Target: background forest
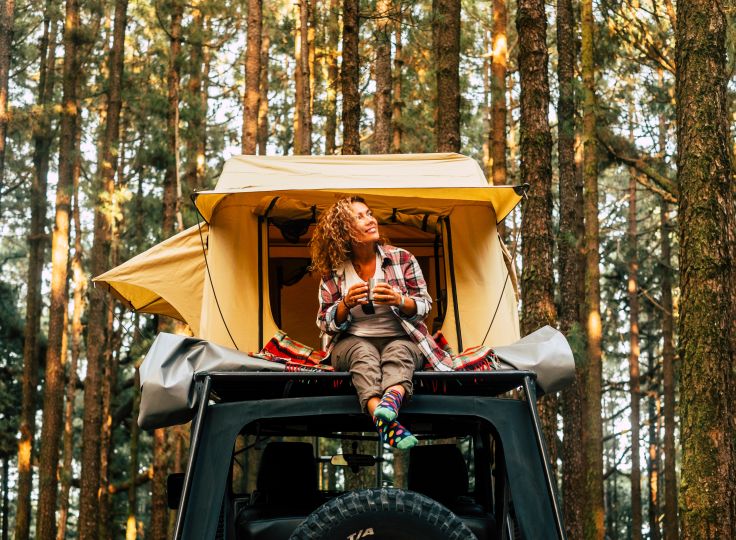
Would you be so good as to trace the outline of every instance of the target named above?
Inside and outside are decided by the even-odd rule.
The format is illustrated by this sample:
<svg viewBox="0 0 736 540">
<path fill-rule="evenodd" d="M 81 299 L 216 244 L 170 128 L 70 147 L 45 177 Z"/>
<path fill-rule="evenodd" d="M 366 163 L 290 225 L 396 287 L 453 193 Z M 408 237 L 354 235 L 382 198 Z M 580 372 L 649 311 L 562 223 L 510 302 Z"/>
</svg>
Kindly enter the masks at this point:
<svg viewBox="0 0 736 540">
<path fill-rule="evenodd" d="M 733 152 L 736 115 L 734 3 L 729 0 L 418 0 L 44 0 L 0 0 L 0 477 L 2 538 L 167 538 L 172 520 L 163 496 L 166 474 L 184 468 L 189 430 L 181 427 L 147 433 L 137 429 L 138 390 L 136 369 L 156 333 L 173 322 L 131 312 L 89 282 L 91 278 L 197 221 L 188 194 L 213 186 L 225 159 L 234 154 L 322 154 L 460 152 L 476 158 L 492 183 L 531 184 L 529 196 L 506 222 L 503 233 L 517 257 L 523 334 L 550 323 L 568 335 L 579 367 L 575 385 L 541 403 L 548 443 L 553 453 L 569 538 L 736 538 L 736 409 L 729 398 L 736 374 L 736 213 Z"/>
</svg>

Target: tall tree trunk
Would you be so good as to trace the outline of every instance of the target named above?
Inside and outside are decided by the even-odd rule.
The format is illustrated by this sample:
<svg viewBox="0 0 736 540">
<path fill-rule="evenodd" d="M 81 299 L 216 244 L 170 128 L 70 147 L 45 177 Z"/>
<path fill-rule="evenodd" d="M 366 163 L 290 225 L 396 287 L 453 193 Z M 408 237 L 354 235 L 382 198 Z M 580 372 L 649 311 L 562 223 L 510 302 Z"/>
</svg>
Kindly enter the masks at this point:
<svg viewBox="0 0 736 540">
<path fill-rule="evenodd" d="M 682 479 L 680 497 L 683 538 L 735 538 L 736 532 L 736 406 L 731 395 L 735 383 L 736 335 L 733 330 L 736 317 L 736 222 L 728 111 L 726 57 L 727 5 L 720 0 L 694 0 L 678 3 L 676 38 L 676 98 L 678 147 L 677 164 L 680 188 L 679 206 L 680 240 L 680 332 L 681 383 L 680 402 L 682 454 Z"/>
<path fill-rule="evenodd" d="M 521 92 L 520 140 L 521 160 L 521 182 L 531 186 L 522 215 L 522 258 L 524 262 L 521 291 L 522 295 L 522 334 L 526 335 L 545 325 L 556 326 L 556 310 L 554 302 L 552 213 L 551 170 L 551 154 L 552 142 L 548 124 L 549 86 L 547 71 L 548 57 L 546 45 L 546 21 L 543 0 L 520 0 L 518 4 L 517 21 L 517 33 L 526 37 L 519 42 L 519 73 Z M 553 466 L 556 462 L 556 432 L 557 400 L 552 396 L 546 396 L 540 401 L 541 417 Z"/>
<path fill-rule="evenodd" d="M 7 130 L 10 118 L 8 102 L 8 93 L 9 77 L 11 61 L 13 32 L 15 8 L 15 0 L 4 0 L 0 13 L 0 204 L 4 189 L 5 167 L 5 161 Z M 41 57 L 43 62 L 43 54 Z"/>
<path fill-rule="evenodd" d="M 582 33 L 581 56 L 581 67 L 583 82 L 583 161 L 585 240 L 585 318 L 587 345 L 587 361 L 584 442 L 586 465 L 585 529 L 584 534 L 587 539 L 602 539 L 605 533 L 602 470 L 601 378 L 602 372 L 600 293 L 598 195 L 597 159 L 596 154 L 595 81 L 593 57 L 594 27 L 592 0 L 581 0 Z"/>
<path fill-rule="evenodd" d="M 569 538 L 583 538 L 583 514 L 585 458 L 582 447 L 584 384 L 585 373 L 581 362 L 585 354 L 583 334 L 580 316 L 584 294 L 581 250 L 584 231 L 583 218 L 582 177 L 576 169 L 575 142 L 575 112 L 574 89 L 575 53 L 574 14 L 571 0 L 558 0 L 556 26 L 558 49 L 558 80 L 559 94 L 557 111 L 558 121 L 558 147 L 560 218 L 558 239 L 560 294 L 559 320 L 561 332 L 566 335 L 573 349 L 576 365 L 576 375 L 573 384 L 564 390 L 561 396 L 563 424 L 562 469 L 563 512 Z"/>
<path fill-rule="evenodd" d="M 186 161 L 185 184 L 190 193 L 204 188 L 206 127 L 208 101 L 205 69 L 206 55 L 210 54 L 204 50 L 206 41 L 209 37 L 209 26 L 208 17 L 202 4 L 198 4 L 193 10 L 192 19 L 190 30 L 193 34 L 190 59 L 190 75 L 187 87 L 190 102 L 189 123 L 187 132 L 186 149 L 187 157 Z"/>
<path fill-rule="evenodd" d="M 261 67 L 259 87 L 260 91 L 257 138 L 258 150 L 258 155 L 266 155 L 269 135 L 268 102 L 269 76 L 269 63 L 270 37 L 267 29 L 264 29 L 262 34 L 261 47 Z"/>
<path fill-rule="evenodd" d="M 69 229 L 71 197 L 74 182 L 76 153 L 76 131 L 80 129 L 78 89 L 79 81 L 79 6 L 77 0 L 67 0 L 64 39 L 63 95 L 62 104 L 58 178 L 56 196 L 55 224 L 52 239 L 52 265 L 48 339 L 44 393 L 42 441 L 39 464 L 39 494 L 36 533 L 38 538 L 55 538 L 55 516 L 57 497 L 57 469 L 62 428 L 62 416 L 64 385 L 64 372 L 62 362 L 62 348 L 67 300 L 67 292 L 69 249 Z"/>
<path fill-rule="evenodd" d="M 163 239 L 171 236 L 173 232 L 184 230 L 180 208 L 182 194 L 179 171 L 179 117 L 181 54 L 182 22 L 184 5 L 182 0 L 170 0 L 171 20 L 169 32 L 170 44 L 167 80 L 167 98 L 168 102 L 167 117 L 167 129 L 168 145 L 170 156 L 167 164 L 164 181 L 163 214 Z"/>
<path fill-rule="evenodd" d="M 392 111 L 391 94 L 392 88 L 391 65 L 391 16 L 393 12 L 392 0 L 378 0 L 376 7 L 376 27 L 375 40 L 376 54 L 374 71 L 376 84 L 375 103 L 375 122 L 373 152 L 377 154 L 384 154 L 390 152 L 391 136 L 391 121 Z"/>
<path fill-rule="evenodd" d="M 664 514 L 663 522 L 665 540 L 678 540 L 679 532 L 677 508 L 677 474 L 676 470 L 675 421 L 675 362 L 673 328 L 672 272 L 670 238 L 671 228 L 668 217 L 668 203 L 662 199 L 661 204 L 661 257 L 662 293 L 661 302 L 663 311 L 662 326 L 663 346 L 662 350 L 663 366 L 664 428 Z"/>
<path fill-rule="evenodd" d="M 659 385 L 655 374 L 655 357 L 650 345 L 647 352 L 648 364 L 648 371 L 650 375 L 648 390 L 648 408 L 649 440 L 648 481 L 649 487 L 648 508 L 649 536 L 650 540 L 660 540 L 659 510 L 660 502 L 659 491 L 660 477 L 660 439 L 659 434 L 660 428 Z"/>
<path fill-rule="evenodd" d="M 631 445 L 631 539 L 636 540 L 641 540 L 642 518 L 640 447 L 640 381 L 639 358 L 640 354 L 639 337 L 638 261 L 637 254 L 637 216 L 636 183 L 635 172 L 631 170 L 629 180 L 628 237 L 629 246 L 628 261 L 628 293 L 630 332 L 629 340 L 630 344 L 629 361 Z"/>
<path fill-rule="evenodd" d="M 459 64 L 460 42 L 460 13 L 461 9 L 460 0 L 432 0 L 432 45 L 436 69 L 436 93 L 437 97 L 435 130 L 436 138 L 436 147 L 438 152 L 460 152 L 460 93 Z"/>
<path fill-rule="evenodd" d="M 126 528 L 125 540 L 135 540 L 137 537 L 137 520 L 136 516 L 137 496 L 137 488 L 135 480 L 138 476 L 139 458 L 139 452 L 138 448 L 139 442 L 139 429 L 137 420 L 140 406 L 140 377 L 138 369 L 136 367 L 134 377 L 134 398 L 130 421 L 130 451 L 129 474 L 130 484 L 128 490 L 128 498 Z M 138 328 L 138 320 L 136 315 L 135 327 Z"/>
<path fill-rule="evenodd" d="M 245 62 L 245 85 L 244 108 L 242 136 L 242 154 L 256 154 L 259 103 L 260 99 L 261 59 L 262 19 L 262 0 L 248 0 L 247 35 L 247 42 Z"/>
<path fill-rule="evenodd" d="M 151 527 L 149 536 L 155 540 L 166 540 L 168 537 L 168 507 L 166 501 L 166 480 L 169 468 L 168 449 L 166 443 L 166 431 L 162 428 L 154 430 L 153 437 L 153 454 L 152 458 L 154 471 L 153 476 L 151 498 Z"/>
<path fill-rule="evenodd" d="M 30 528 L 30 499 L 32 484 L 32 455 L 37 401 L 36 390 L 39 366 L 38 358 L 39 352 L 38 339 L 42 306 L 41 293 L 42 275 L 48 238 L 46 227 L 47 197 L 47 184 L 51 144 L 53 139 L 50 102 L 55 82 L 57 20 L 52 16 L 53 4 L 47 0 L 45 9 L 44 28 L 40 45 L 40 56 L 38 102 L 41 113 L 33 128 L 34 151 L 33 156 L 34 168 L 31 189 L 31 222 L 28 238 L 29 254 L 26 301 L 26 313 L 24 331 L 22 397 L 19 424 L 20 436 L 18 446 L 17 465 L 18 471 L 15 524 L 15 539 L 28 540 Z"/>
<path fill-rule="evenodd" d="M 326 25 L 326 32 L 327 76 L 325 110 L 325 155 L 333 155 L 336 151 L 337 111 L 337 92 L 339 83 L 338 58 L 338 44 L 340 31 L 339 22 L 339 0 L 330 0 Z"/>
<path fill-rule="evenodd" d="M 507 113 L 506 100 L 507 43 L 507 13 L 506 0 L 493 0 L 492 39 L 491 84 L 491 135 L 490 146 L 492 166 L 492 170 L 488 171 L 494 185 L 506 184 L 506 117 Z"/>
<path fill-rule="evenodd" d="M 84 421 L 82 439 L 82 469 L 80 491 L 80 519 L 79 524 L 80 538 L 87 539 L 97 538 L 99 519 L 100 449 L 100 433 L 102 426 L 101 394 L 106 325 L 105 308 L 106 297 L 102 291 L 96 289 L 90 297 L 87 336 L 87 366 L 84 387 Z M 100 172 L 95 189 L 97 196 L 95 212 L 94 231 L 90 268 L 92 275 L 99 275 L 108 268 L 116 209 L 115 193 L 115 176 L 118 164 L 120 129 L 120 113 L 122 105 L 122 81 L 124 66 L 124 46 L 127 17 L 128 0 L 116 0 L 113 33 L 113 43 L 109 58 L 109 86 L 106 103 L 106 123 L 101 146 L 103 154 L 99 168 Z"/>
<path fill-rule="evenodd" d="M 360 154 L 360 104 L 359 81 L 359 11 L 360 5 L 359 0 L 343 0 L 343 40 L 342 51 L 341 84 L 343 100 L 342 105 L 343 142 L 342 155 L 353 155 Z"/>
<path fill-rule="evenodd" d="M 83 329 L 82 319 L 86 306 L 85 298 L 87 287 L 87 279 L 82 262 L 83 258 L 82 233 L 78 199 L 79 192 L 77 180 L 74 187 L 74 199 L 73 216 L 75 235 L 74 256 L 71 264 L 73 279 L 73 309 L 71 325 L 71 361 L 67 375 L 63 441 L 63 460 L 60 472 L 61 486 L 60 507 L 56 540 L 64 540 L 67 536 L 67 523 L 69 511 L 69 496 L 72 480 L 72 463 L 74 447 L 73 425 L 75 396 L 78 377 L 77 373 L 81 348 Z"/>
<path fill-rule="evenodd" d="M 393 91 L 392 114 L 392 153 L 401 153 L 402 133 L 402 124 L 401 126 L 403 105 L 402 94 L 402 73 L 404 61 L 402 54 L 402 11 L 401 0 L 394 0 L 396 3 L 396 18 L 394 26 L 394 46 L 395 50 L 393 72 Z"/>
<path fill-rule="evenodd" d="M 311 155 L 311 117 L 309 45 L 309 13 L 310 7 L 309 0 L 298 0 L 295 4 L 296 18 L 297 22 L 295 40 L 295 57 L 296 61 L 295 78 L 296 105 L 294 115 L 295 128 L 294 132 L 295 136 L 294 153 L 298 155 Z"/>
<path fill-rule="evenodd" d="M 100 433 L 99 511 L 98 516 L 98 538 L 105 540 L 112 538 L 111 519 L 110 480 L 110 447 L 112 439 L 112 404 L 113 396 L 116 392 L 117 381 L 119 340 L 113 329 L 114 308 L 114 302 L 109 302 L 107 307 L 106 348 L 104 357 L 102 385 L 101 391 L 102 419 Z M 116 257 L 112 255 L 111 266 L 116 266 Z M 113 235 L 118 234 L 114 230 Z"/>
</svg>

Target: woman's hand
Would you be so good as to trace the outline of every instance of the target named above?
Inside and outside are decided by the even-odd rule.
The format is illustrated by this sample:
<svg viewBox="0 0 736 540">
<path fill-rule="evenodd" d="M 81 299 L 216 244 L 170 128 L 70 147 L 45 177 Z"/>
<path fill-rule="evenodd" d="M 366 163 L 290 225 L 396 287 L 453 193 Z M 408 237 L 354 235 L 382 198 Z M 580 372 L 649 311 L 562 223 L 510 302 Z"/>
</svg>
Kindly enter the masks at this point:
<svg viewBox="0 0 736 540">
<path fill-rule="evenodd" d="M 375 304 L 383 305 L 400 306 L 402 299 L 402 294 L 385 282 L 378 282 L 373 289 L 373 299 Z"/>
<path fill-rule="evenodd" d="M 367 303 L 368 285 L 365 283 L 358 283 L 351 287 L 343 298 L 343 302 L 348 310 L 353 308 L 358 305 Z"/>
</svg>

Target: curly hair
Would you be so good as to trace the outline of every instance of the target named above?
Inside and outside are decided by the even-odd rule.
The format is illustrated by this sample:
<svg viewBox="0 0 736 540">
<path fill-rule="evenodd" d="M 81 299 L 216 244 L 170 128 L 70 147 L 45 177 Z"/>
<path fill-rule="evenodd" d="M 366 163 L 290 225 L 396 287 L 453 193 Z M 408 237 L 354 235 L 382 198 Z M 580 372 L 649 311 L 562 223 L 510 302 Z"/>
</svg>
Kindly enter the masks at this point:
<svg viewBox="0 0 736 540">
<path fill-rule="evenodd" d="M 339 199 L 320 216 L 310 241 L 310 246 L 312 261 L 311 269 L 323 274 L 327 274 L 349 260 L 352 254 L 352 242 L 357 239 L 354 226 L 355 217 L 351 207 L 352 203 L 360 202 L 365 204 L 365 200 L 357 195 Z M 382 238 L 378 243 L 384 243 Z"/>
</svg>

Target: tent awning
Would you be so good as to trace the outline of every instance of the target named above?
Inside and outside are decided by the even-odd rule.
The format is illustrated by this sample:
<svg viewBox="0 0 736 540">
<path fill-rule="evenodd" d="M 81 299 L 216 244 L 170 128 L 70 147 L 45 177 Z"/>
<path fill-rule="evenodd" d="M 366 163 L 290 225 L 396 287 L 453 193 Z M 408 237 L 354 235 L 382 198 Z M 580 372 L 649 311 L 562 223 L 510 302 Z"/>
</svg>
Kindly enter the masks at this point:
<svg viewBox="0 0 736 540">
<path fill-rule="evenodd" d="M 358 194 L 385 204 L 407 209 L 418 206 L 424 211 L 447 213 L 455 206 L 473 204 L 491 204 L 500 222 L 521 200 L 521 190 L 516 186 L 490 186 L 476 161 L 461 154 L 416 154 L 337 156 L 236 156 L 227 161 L 215 189 L 196 193 L 195 203 L 203 218 L 209 222 L 215 209 L 223 199 L 234 197 L 245 205 L 256 206 L 265 198 L 283 196 L 303 201 L 311 205 L 328 206 L 340 195 Z"/>
<path fill-rule="evenodd" d="M 132 310 L 145 313 L 165 315 L 187 323 L 196 335 L 199 331 L 205 263 L 202 253 L 202 242 L 207 243 L 208 226 L 202 223 L 202 238 L 196 225 L 172 237 L 99 276 L 92 279 L 96 286 L 106 287 L 112 294 Z"/>
</svg>

